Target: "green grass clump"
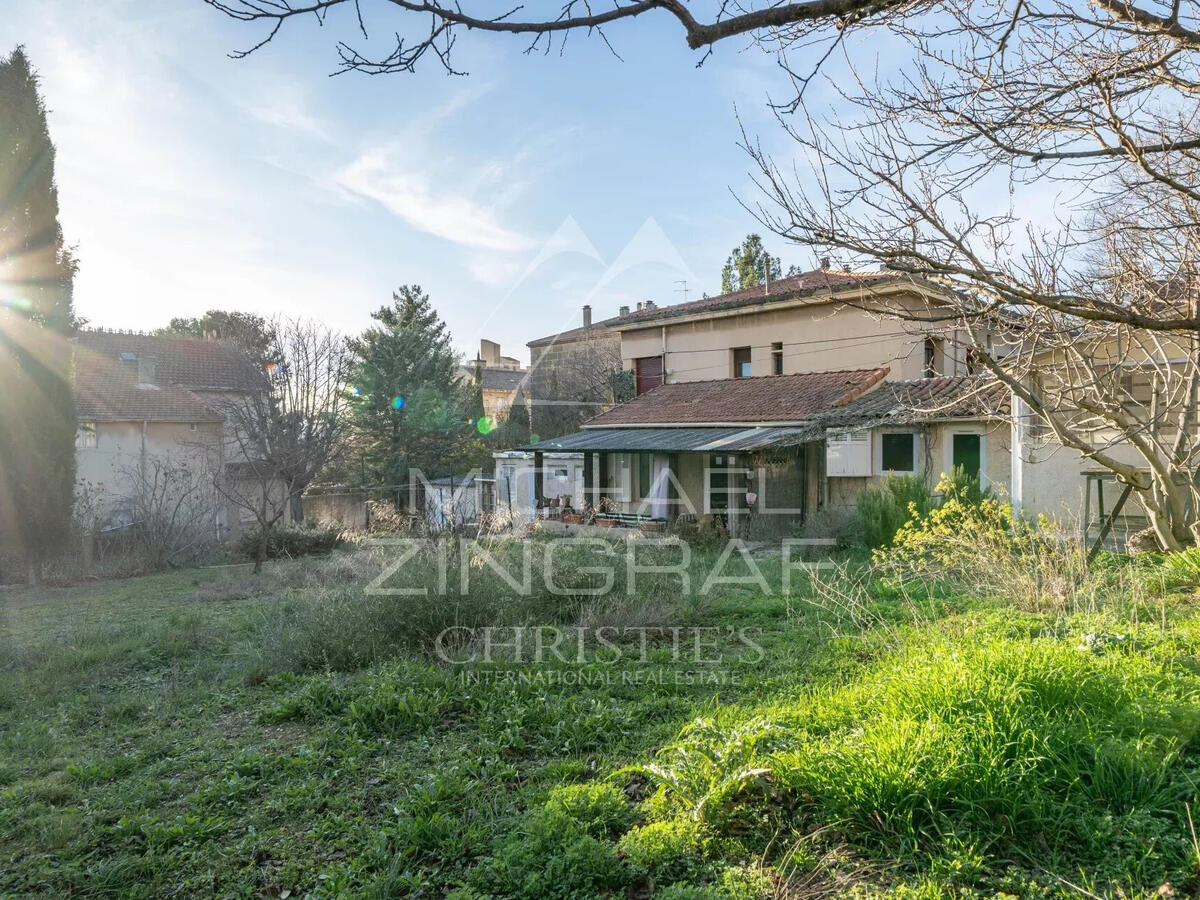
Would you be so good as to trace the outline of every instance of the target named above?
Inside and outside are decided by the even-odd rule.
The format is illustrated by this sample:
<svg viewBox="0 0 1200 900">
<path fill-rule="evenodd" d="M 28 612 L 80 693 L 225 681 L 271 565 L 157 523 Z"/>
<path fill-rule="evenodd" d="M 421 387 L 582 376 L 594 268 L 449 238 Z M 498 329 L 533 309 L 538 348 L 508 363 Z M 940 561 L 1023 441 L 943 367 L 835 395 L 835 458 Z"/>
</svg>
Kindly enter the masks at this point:
<svg viewBox="0 0 1200 900">
<path fill-rule="evenodd" d="M 900 653 L 857 683 L 791 700 L 769 709 L 771 740 L 722 769 L 714 764 L 753 720 L 719 729 L 687 730 L 676 754 L 680 761 L 659 779 L 666 802 L 686 812 L 697 810 L 697 770 L 708 797 L 718 796 L 723 814 L 731 818 L 739 806 L 762 806 L 771 829 L 801 828 L 807 822 L 835 826 L 857 846 L 877 856 L 908 858 L 927 866 L 961 862 L 963 841 L 989 859 L 1085 864 L 1119 882 L 1164 879 L 1196 856 L 1186 816 L 1200 766 L 1194 750 L 1200 726 L 1200 681 L 1190 666 L 1165 666 L 1121 642 L 1111 651 L 1088 649 L 1072 639 L 943 636 L 931 641 L 927 633 L 921 643 Z M 761 767 L 770 770 L 770 791 L 745 792 L 746 774 Z"/>
</svg>

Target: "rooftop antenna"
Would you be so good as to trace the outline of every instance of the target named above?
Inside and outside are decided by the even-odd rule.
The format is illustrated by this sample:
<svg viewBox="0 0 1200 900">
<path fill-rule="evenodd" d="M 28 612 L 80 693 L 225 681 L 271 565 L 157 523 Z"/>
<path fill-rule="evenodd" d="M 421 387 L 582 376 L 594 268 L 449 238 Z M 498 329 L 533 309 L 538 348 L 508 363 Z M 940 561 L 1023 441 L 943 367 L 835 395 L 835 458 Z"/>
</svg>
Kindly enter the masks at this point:
<svg viewBox="0 0 1200 900">
<path fill-rule="evenodd" d="M 675 283 L 682 286 L 675 289 L 675 292 L 683 294 L 683 301 L 687 303 L 688 294 L 689 290 L 687 286 L 687 282 L 685 279 L 675 281 Z"/>
</svg>

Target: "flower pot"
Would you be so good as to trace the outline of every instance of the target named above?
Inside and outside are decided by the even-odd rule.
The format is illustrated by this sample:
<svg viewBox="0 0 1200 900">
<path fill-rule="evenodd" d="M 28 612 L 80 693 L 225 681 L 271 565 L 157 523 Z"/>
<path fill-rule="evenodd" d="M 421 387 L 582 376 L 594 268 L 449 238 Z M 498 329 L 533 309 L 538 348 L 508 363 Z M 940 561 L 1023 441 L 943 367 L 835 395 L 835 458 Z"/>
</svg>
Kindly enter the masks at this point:
<svg viewBox="0 0 1200 900">
<path fill-rule="evenodd" d="M 639 530 L 643 533 L 661 533 L 665 530 L 664 523 L 657 521 L 647 521 L 639 523 Z"/>
<path fill-rule="evenodd" d="M 564 513 L 561 517 L 561 521 L 565 524 L 572 524 L 577 525 L 582 523 L 582 515 L 580 514 Z"/>
<path fill-rule="evenodd" d="M 615 527 L 617 523 L 615 519 L 601 517 L 597 517 L 594 524 L 600 527 Z"/>
</svg>

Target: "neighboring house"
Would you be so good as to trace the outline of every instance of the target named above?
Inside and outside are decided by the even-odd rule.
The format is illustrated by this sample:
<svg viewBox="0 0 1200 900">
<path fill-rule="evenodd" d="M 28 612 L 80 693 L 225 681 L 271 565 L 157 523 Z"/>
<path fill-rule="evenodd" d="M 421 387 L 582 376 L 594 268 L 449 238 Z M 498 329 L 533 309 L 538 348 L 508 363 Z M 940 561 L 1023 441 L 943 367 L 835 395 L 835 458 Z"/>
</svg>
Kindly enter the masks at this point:
<svg viewBox="0 0 1200 900">
<path fill-rule="evenodd" d="M 77 479 L 98 499 L 100 523 L 108 528 L 128 527 L 152 499 L 144 495 L 152 490 L 169 497 L 184 477 L 194 480 L 195 495 L 191 500 L 210 517 L 214 538 L 224 539 L 255 520 L 245 511 L 216 494 L 214 478 L 243 479 L 246 462 L 231 452 L 221 408 L 267 389 L 265 377 L 238 346 L 228 343 L 187 337 L 147 335 L 106 331 L 85 331 L 74 340 L 74 381 L 79 428 L 76 441 Z M 174 486 L 162 483 L 173 472 Z M 210 492 L 199 497 L 201 484 Z"/>
<path fill-rule="evenodd" d="M 826 267 L 733 293 L 664 307 L 645 307 L 605 324 L 620 337 L 622 367 L 635 373 L 638 394 L 665 383 L 792 374 L 850 368 L 888 367 L 896 380 L 974 374 L 954 335 L 940 332 L 937 325 L 885 318 L 870 308 L 908 311 L 916 315 L 938 304 L 940 289 L 911 277 L 882 272 L 857 273 L 833 270 Z"/>
<path fill-rule="evenodd" d="M 529 384 L 532 431 L 547 437 L 569 432 L 615 401 L 614 377 L 622 372 L 621 336 L 613 329 L 616 324 L 630 314 L 628 307 L 622 307 L 620 316 L 593 323 L 591 306 L 584 305 L 582 313 L 582 326 L 536 339 L 528 343 L 531 361 Z"/>
<path fill-rule="evenodd" d="M 515 402 L 521 402 L 525 395 L 522 391 L 526 384 L 529 374 L 528 370 L 522 367 L 519 360 L 501 355 L 499 343 L 481 338 L 479 355 L 476 359 L 466 362 L 461 370 L 463 377 L 470 378 L 480 386 L 484 415 L 496 421 L 506 419 Z"/>
</svg>

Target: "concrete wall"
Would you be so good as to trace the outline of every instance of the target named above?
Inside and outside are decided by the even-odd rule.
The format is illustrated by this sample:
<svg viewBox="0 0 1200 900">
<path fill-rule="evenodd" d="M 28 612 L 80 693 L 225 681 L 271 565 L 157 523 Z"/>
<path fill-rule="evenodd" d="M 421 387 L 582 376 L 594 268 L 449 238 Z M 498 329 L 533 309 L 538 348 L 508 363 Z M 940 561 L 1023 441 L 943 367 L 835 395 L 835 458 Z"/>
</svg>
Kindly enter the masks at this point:
<svg viewBox="0 0 1200 900">
<path fill-rule="evenodd" d="M 311 494 L 303 498 L 305 523 L 339 525 L 351 530 L 364 531 L 368 525 L 367 503 L 365 493 Z"/>
<path fill-rule="evenodd" d="M 635 359 L 665 354 L 666 380 L 679 382 L 733 378 L 731 348 L 750 346 L 752 376 L 773 375 L 772 343 L 783 342 L 783 374 L 890 366 L 889 380 L 917 379 L 924 375 L 924 342 L 928 332 L 916 324 L 873 316 L 861 310 L 840 304 L 777 307 L 744 313 L 732 313 L 699 321 L 672 323 L 668 319 L 651 327 L 621 332 L 621 353 L 624 369 L 633 368 Z M 953 347 L 954 341 L 948 341 L 938 368 L 946 375 L 966 374 L 966 364 Z"/>
</svg>

